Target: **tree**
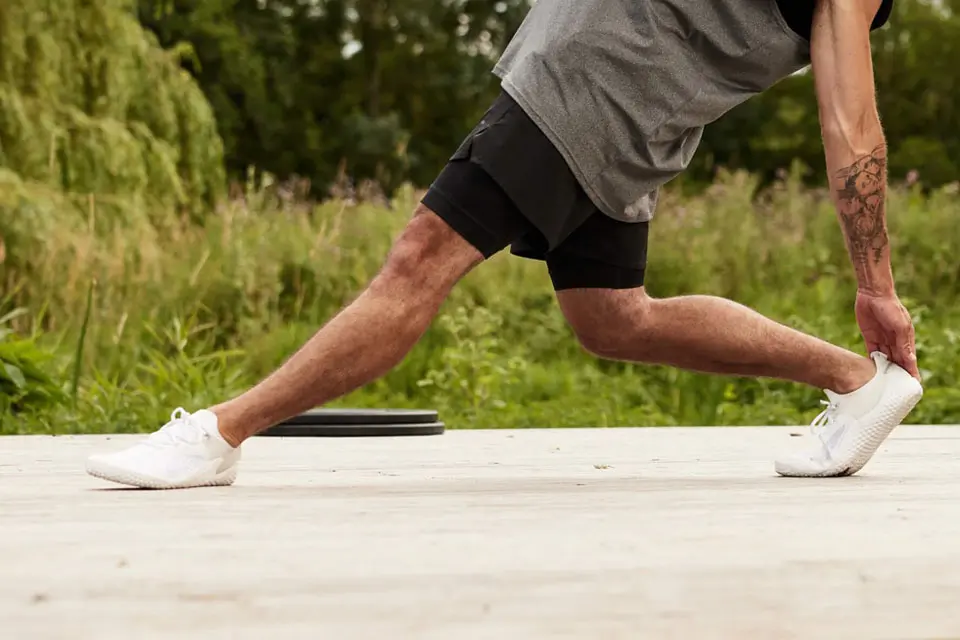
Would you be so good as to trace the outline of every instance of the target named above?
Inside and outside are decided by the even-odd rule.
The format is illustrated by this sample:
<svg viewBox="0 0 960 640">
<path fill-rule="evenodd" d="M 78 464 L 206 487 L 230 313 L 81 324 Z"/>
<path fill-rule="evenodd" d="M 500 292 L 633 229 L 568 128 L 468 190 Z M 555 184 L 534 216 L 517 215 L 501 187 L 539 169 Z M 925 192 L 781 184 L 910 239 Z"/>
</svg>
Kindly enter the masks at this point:
<svg viewBox="0 0 960 640">
<path fill-rule="evenodd" d="M 497 3 L 469 0 L 140 0 L 140 18 L 168 48 L 188 42 L 194 55 L 185 59 L 185 65 L 198 79 L 216 110 L 231 175 L 241 176 L 250 165 L 283 177 L 298 175 L 312 178 L 320 192 L 335 179 L 342 162 L 353 179 L 374 178 L 389 190 L 408 179 L 421 184 L 428 182 L 495 94 L 497 83 L 490 72 L 494 57 L 525 16 L 525 0 L 511 0 Z"/>
</svg>

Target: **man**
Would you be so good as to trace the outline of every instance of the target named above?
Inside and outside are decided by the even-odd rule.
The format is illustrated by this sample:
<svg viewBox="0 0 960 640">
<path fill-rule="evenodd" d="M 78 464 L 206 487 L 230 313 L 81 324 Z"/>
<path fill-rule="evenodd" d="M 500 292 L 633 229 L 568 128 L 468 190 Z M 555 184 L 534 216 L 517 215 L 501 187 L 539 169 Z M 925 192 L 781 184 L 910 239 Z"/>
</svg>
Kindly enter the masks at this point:
<svg viewBox="0 0 960 640">
<path fill-rule="evenodd" d="M 511 245 L 513 254 L 546 261 L 562 310 L 585 348 L 599 357 L 669 365 L 714 374 L 774 377 L 826 389 L 830 406 L 814 423 L 821 428 L 809 451 L 776 461 L 776 471 L 789 476 L 841 476 L 856 473 L 922 397 L 911 320 L 895 293 L 885 215 L 886 147 L 875 102 L 869 33 L 888 20 L 891 0 L 538 0 L 496 67 L 504 91 L 457 151 L 424 198 L 368 289 L 334 318 L 279 370 L 238 398 L 192 415 L 178 409 L 168 425 L 130 449 L 89 459 L 89 474 L 140 487 L 177 488 L 233 483 L 243 441 L 266 428 L 369 383 L 399 363 L 427 329 L 443 300 L 461 277 L 485 259 Z M 688 166 L 705 127 L 726 111 L 812 63 L 830 183 L 858 283 L 855 311 L 870 359 L 780 325 L 734 302 L 705 295 L 652 300 L 643 290 L 647 237 L 660 187 Z"/>
</svg>

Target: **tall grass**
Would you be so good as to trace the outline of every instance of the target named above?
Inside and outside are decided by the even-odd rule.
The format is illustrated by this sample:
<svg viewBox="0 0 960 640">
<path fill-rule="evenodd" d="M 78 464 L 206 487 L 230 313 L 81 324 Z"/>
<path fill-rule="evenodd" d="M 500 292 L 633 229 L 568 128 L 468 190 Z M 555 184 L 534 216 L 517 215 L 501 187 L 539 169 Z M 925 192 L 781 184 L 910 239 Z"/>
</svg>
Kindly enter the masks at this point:
<svg viewBox="0 0 960 640">
<path fill-rule="evenodd" d="M 417 199 L 413 190 L 402 191 L 391 208 L 337 201 L 308 206 L 280 187 L 246 191 L 208 216 L 204 224 L 121 210 L 95 199 L 69 205 L 37 185 L 22 185 L 24 198 L 0 203 L 0 235 L 7 250 L 0 272 L 9 307 L 29 312 L 6 320 L 8 327 L 52 360 L 41 365 L 59 383 L 38 383 L 47 396 L 29 396 L 0 385 L 8 413 L 0 428 L 4 432 L 87 432 L 152 430 L 178 405 L 194 410 L 238 393 L 280 364 L 372 278 Z M 819 391 L 788 383 L 697 375 L 666 368 L 598 361 L 582 352 L 558 309 L 543 265 L 502 254 L 475 270 L 455 289 L 429 333 L 396 371 L 336 404 L 348 406 L 437 407 L 450 427 L 778 424 L 800 424 L 818 409 Z M 790 178 L 757 197 L 750 175 L 724 175 L 701 196 L 665 193 L 651 236 L 648 287 L 656 297 L 705 292 L 730 297 L 788 324 L 862 352 L 853 312 L 854 282 L 832 207 L 823 193 L 803 189 Z M 957 195 L 949 189 L 930 194 L 894 189 L 889 207 L 897 286 L 916 319 L 919 355 L 928 393 L 910 421 L 931 423 L 960 421 L 957 345 L 960 233 Z M 26 201 L 39 219 L 47 212 L 57 224 L 16 224 L 9 212 Z M 76 402 L 55 392 L 69 389 L 73 371 L 78 371 Z"/>
</svg>

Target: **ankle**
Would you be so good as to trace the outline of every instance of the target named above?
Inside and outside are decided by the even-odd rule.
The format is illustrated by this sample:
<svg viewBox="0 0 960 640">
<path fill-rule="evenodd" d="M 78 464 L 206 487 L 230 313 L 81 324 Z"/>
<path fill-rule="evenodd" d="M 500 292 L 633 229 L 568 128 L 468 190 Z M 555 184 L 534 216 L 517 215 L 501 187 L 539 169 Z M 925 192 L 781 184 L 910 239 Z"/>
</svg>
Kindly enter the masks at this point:
<svg viewBox="0 0 960 640">
<path fill-rule="evenodd" d="M 246 438 L 246 435 L 242 433 L 238 427 L 239 422 L 234 418 L 228 408 L 222 405 L 209 409 L 213 413 L 217 416 L 217 422 L 218 430 L 222 438 L 231 446 L 235 448 L 239 447 Z"/>
<path fill-rule="evenodd" d="M 861 388 L 871 381 L 876 375 L 877 371 L 875 363 L 869 358 L 862 358 L 858 357 L 856 363 L 852 363 L 851 366 L 835 379 L 830 390 L 842 395 L 851 393 Z"/>
<path fill-rule="evenodd" d="M 231 447 L 236 448 L 240 447 L 243 441 L 242 437 L 230 431 L 225 430 L 221 427 L 219 430 L 221 436 Z"/>
</svg>

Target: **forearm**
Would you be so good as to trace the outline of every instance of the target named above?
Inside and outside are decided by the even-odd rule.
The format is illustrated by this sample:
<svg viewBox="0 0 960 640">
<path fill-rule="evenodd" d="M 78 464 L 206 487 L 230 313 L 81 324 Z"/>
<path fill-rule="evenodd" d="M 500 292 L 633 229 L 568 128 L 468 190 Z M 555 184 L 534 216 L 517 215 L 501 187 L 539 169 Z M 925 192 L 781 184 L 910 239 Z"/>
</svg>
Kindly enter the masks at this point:
<svg viewBox="0 0 960 640">
<path fill-rule="evenodd" d="M 887 148 L 878 122 L 872 132 L 852 138 L 844 135 L 825 135 L 826 157 L 833 198 L 852 264 L 856 274 L 859 289 L 868 293 L 889 294 L 894 290 L 886 216 L 887 182 Z"/>
<path fill-rule="evenodd" d="M 876 102 L 869 36 L 869 27 L 881 0 L 817 0 L 811 42 L 811 55 L 831 191 L 860 289 L 868 293 L 887 294 L 894 292 L 886 219 L 887 151 Z"/>
</svg>

